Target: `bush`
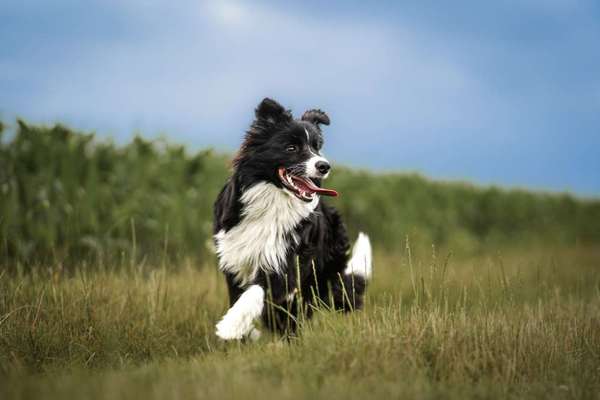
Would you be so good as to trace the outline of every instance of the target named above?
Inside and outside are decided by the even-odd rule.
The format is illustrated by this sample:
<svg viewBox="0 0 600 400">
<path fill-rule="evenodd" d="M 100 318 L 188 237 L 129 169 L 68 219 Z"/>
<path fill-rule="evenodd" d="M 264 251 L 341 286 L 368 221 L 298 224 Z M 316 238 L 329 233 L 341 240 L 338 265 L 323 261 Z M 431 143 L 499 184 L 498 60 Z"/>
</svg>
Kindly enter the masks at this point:
<svg viewBox="0 0 600 400">
<path fill-rule="evenodd" d="M 181 146 L 169 144 L 164 140 L 149 141 L 138 137 L 125 146 L 118 146 L 109 141 L 97 141 L 93 134 L 81 134 L 63 126 L 33 126 L 19 120 L 12 138 L 4 137 L 5 126 L 0 123 L 0 263 L 7 265 L 16 262 L 29 266 L 48 262 L 97 261 L 121 259 L 152 262 L 183 257 L 202 258 L 211 257 L 212 204 L 229 173 L 229 157 L 208 150 L 190 154 Z M 464 184 L 431 182 L 417 175 L 393 174 L 377 174 L 337 167 L 327 185 L 341 192 L 340 199 L 326 200 L 341 210 L 352 234 L 360 230 L 367 231 L 377 247 L 389 250 L 403 248 L 407 236 L 426 246 L 433 244 L 471 253 L 484 246 L 527 244 L 539 242 L 555 244 L 596 243 L 600 240 L 600 202 L 579 200 L 565 194 L 557 195 L 531 193 L 520 190 L 507 191 L 496 188 L 479 188 Z"/>
</svg>

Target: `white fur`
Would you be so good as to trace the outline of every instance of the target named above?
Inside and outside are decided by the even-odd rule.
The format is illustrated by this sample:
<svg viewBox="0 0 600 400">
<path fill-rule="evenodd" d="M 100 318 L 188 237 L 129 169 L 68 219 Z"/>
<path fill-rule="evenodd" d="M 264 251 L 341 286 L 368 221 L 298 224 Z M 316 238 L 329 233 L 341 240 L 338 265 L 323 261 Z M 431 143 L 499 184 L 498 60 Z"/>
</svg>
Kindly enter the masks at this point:
<svg viewBox="0 0 600 400">
<path fill-rule="evenodd" d="M 299 239 L 295 235 L 293 230 L 301 221 L 309 216 L 317 206 L 319 200 L 317 195 L 311 202 L 304 202 L 286 190 L 281 189 L 270 183 L 260 182 L 244 192 L 241 199 L 243 205 L 241 222 L 226 232 L 222 230 L 215 235 L 217 253 L 219 257 L 219 267 L 222 271 L 234 273 L 242 285 L 247 283 L 256 277 L 257 272 L 261 269 L 266 272 L 281 272 L 289 245 L 289 237 L 297 243 Z"/>
<path fill-rule="evenodd" d="M 305 168 L 307 176 L 314 178 L 319 178 L 324 179 L 329 176 L 329 171 L 324 175 L 317 170 L 316 165 L 319 161 L 323 161 L 329 163 L 327 159 L 321 156 L 317 155 L 313 153 L 313 156 L 305 162 Z"/>
<path fill-rule="evenodd" d="M 324 162 L 328 163 L 327 159 L 319 155 L 314 153 L 311 148 L 310 152 L 313 156 L 308 160 L 304 163 L 307 176 L 311 178 L 315 178 L 324 179 L 329 176 L 329 171 L 323 176 L 316 168 L 316 163 L 320 161 L 324 161 Z M 307 136 L 307 141 L 310 147 L 310 135 L 307 129 L 305 127 L 306 138 Z"/>
<path fill-rule="evenodd" d="M 368 237 L 365 233 L 360 232 L 352 250 L 352 255 L 345 270 L 345 275 L 351 275 L 351 274 L 360 276 L 367 280 L 371 278 L 372 272 L 372 252 L 370 242 Z"/>
<path fill-rule="evenodd" d="M 255 319 L 261 316 L 264 304 L 264 290 L 258 285 L 252 285 L 245 291 L 231 308 L 227 312 L 216 326 L 216 333 L 221 339 L 228 340 L 241 339 L 249 335 L 254 341 L 260 337 L 260 332 L 255 329 L 253 324 Z"/>
</svg>

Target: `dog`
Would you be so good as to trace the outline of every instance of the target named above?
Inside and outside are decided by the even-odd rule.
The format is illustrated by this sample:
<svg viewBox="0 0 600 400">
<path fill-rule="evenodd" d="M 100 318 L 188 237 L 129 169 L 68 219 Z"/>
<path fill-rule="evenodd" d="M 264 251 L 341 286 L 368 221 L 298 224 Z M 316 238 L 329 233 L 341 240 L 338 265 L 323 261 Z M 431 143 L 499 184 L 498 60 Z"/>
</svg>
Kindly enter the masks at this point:
<svg viewBox="0 0 600 400">
<path fill-rule="evenodd" d="M 216 326 L 216 335 L 223 340 L 256 339 L 261 334 L 253 325 L 260 318 L 268 328 L 284 335 L 294 335 L 301 316 L 310 318 L 315 306 L 325 306 L 336 310 L 351 311 L 361 308 L 367 283 L 372 274 L 372 252 L 368 236 L 360 232 L 350 256 L 350 246 L 345 227 L 338 212 L 321 201 L 322 196 L 338 196 L 336 191 L 322 187 L 320 183 L 332 173 L 330 163 L 320 154 L 323 143 L 321 125 L 330 125 L 329 117 L 323 111 L 316 109 L 306 111 L 299 120 L 293 118 L 291 112 L 272 99 L 266 97 L 255 110 L 255 117 L 233 162 L 233 171 L 217 198 L 214 207 L 214 240 L 219 268 L 225 276 L 229 294 L 230 308 Z"/>
</svg>

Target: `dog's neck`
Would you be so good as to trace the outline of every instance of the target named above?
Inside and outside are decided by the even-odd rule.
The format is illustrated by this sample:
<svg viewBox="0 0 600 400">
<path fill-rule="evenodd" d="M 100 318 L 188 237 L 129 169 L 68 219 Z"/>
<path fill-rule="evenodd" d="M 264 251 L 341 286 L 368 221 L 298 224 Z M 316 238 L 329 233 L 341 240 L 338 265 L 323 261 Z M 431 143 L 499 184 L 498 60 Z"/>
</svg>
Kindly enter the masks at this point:
<svg viewBox="0 0 600 400">
<path fill-rule="evenodd" d="M 242 204 L 241 221 L 236 225 L 226 232 L 222 230 L 215 235 L 221 270 L 235 274 L 242 283 L 248 282 L 254 278 L 260 269 L 268 273 L 281 273 L 285 265 L 290 245 L 299 245 L 299 239 L 294 229 L 315 210 L 319 201 L 318 195 L 310 202 L 305 202 L 297 198 L 291 193 L 266 182 L 261 182 L 254 185 L 243 192 L 240 199 Z"/>
<path fill-rule="evenodd" d="M 261 220 L 265 223 L 264 218 L 272 218 L 274 223 L 276 220 L 283 230 L 288 231 L 292 229 L 303 219 L 309 216 L 315 209 L 319 201 L 318 195 L 310 202 L 306 202 L 299 199 L 288 191 L 267 182 L 261 182 L 254 185 L 242 193 L 240 201 L 243 205 L 242 214 L 243 219 L 248 219 L 257 222 Z"/>
</svg>

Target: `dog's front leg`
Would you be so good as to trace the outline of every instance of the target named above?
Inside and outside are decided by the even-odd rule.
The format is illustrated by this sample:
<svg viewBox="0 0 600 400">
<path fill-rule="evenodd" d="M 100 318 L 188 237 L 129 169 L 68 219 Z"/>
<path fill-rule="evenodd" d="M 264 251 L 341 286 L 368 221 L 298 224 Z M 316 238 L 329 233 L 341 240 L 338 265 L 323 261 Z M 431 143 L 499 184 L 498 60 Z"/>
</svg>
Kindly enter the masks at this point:
<svg viewBox="0 0 600 400">
<path fill-rule="evenodd" d="M 264 305 L 264 299 L 265 293 L 263 288 L 259 285 L 252 285 L 243 292 L 239 298 L 227 312 L 216 326 L 216 333 L 219 338 L 226 340 L 237 340 L 250 336 L 257 331 L 254 328 L 254 320 L 260 317 L 262 313 Z"/>
</svg>

